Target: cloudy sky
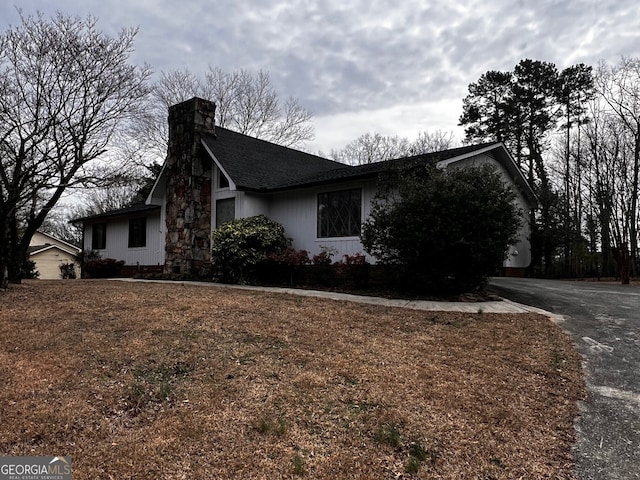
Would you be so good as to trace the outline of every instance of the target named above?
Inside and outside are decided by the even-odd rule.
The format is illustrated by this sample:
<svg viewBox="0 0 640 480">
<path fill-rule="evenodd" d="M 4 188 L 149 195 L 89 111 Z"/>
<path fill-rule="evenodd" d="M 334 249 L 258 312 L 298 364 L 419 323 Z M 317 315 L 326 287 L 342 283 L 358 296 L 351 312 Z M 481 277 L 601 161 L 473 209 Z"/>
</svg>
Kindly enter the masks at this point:
<svg viewBox="0 0 640 480">
<path fill-rule="evenodd" d="M 637 0 L 325 0 L 321 1 L 303 0 L 180 0 L 16 0 L 15 4 L 27 14 L 40 11 L 48 15 L 56 10 L 84 17 L 89 14 L 98 17 L 101 30 L 115 34 L 123 27 L 139 26 L 133 62 L 150 64 L 155 71 L 186 68 L 198 74 L 212 65 L 231 71 L 236 69 L 267 70 L 282 97 L 294 96 L 313 113 L 316 140 L 307 146 L 312 151 L 339 148 L 366 131 L 414 138 L 420 130 L 451 130 L 461 139 L 461 129 L 457 126 L 467 86 L 487 70 L 510 70 L 523 58 L 554 62 L 559 69 L 581 62 L 595 66 L 601 59 L 614 65 L 623 56 L 640 56 L 640 17 Z M 20 19 L 11 0 L 0 3 L 0 28 L 18 24 Z"/>
</svg>

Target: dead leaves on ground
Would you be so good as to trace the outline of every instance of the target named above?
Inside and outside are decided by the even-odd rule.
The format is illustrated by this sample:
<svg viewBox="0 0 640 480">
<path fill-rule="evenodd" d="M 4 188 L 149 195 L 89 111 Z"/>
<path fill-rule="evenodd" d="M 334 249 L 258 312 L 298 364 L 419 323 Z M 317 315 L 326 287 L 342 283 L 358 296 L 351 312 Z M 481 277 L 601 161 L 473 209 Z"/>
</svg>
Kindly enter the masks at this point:
<svg viewBox="0 0 640 480">
<path fill-rule="evenodd" d="M 75 479 L 192 478 L 433 478 L 452 479 L 571 478 L 571 450 L 576 403 L 584 393 L 579 359 L 565 335 L 543 316 L 421 312 L 293 296 L 194 286 L 90 281 L 50 282 L 38 281 L 15 287 L 0 297 L 0 417 L 0 455 L 72 455 Z"/>
</svg>

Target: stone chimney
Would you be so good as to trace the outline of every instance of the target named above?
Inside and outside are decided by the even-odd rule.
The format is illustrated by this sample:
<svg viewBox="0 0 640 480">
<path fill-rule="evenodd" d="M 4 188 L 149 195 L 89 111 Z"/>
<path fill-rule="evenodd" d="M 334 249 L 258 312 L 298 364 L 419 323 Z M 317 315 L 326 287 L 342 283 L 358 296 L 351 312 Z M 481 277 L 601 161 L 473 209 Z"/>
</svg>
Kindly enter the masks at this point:
<svg viewBox="0 0 640 480">
<path fill-rule="evenodd" d="M 198 277 L 207 275 L 210 265 L 211 211 L 211 183 L 212 161 L 201 144 L 202 133 L 215 133 L 215 103 L 199 98 L 192 99 L 170 107 L 168 116 L 169 128 L 169 140 L 167 156 L 165 164 L 166 178 L 166 240 L 165 273 Z"/>
</svg>

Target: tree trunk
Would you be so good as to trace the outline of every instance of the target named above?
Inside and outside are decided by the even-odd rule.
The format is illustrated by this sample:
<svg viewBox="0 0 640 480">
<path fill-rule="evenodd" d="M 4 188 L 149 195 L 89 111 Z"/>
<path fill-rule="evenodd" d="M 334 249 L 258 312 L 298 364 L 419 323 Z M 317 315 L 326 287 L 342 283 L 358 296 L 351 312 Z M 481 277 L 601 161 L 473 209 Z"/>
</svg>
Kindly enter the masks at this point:
<svg viewBox="0 0 640 480">
<path fill-rule="evenodd" d="M 618 264 L 620 275 L 621 280 L 621 284 L 626 285 L 630 284 L 630 278 L 631 256 L 629 252 L 629 248 L 625 242 L 618 247 L 613 247 L 613 254 L 617 264 Z"/>
</svg>

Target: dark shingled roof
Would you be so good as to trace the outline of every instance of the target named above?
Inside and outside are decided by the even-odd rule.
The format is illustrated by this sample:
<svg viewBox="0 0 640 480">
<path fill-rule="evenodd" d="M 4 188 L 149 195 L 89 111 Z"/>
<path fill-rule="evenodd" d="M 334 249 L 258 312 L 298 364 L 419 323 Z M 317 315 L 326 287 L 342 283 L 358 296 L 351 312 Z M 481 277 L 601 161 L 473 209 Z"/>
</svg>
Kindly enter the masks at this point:
<svg viewBox="0 0 640 480">
<path fill-rule="evenodd" d="M 354 180 L 365 178 L 372 178 L 392 168 L 418 163 L 432 164 L 457 157 L 472 153 L 492 145 L 498 145 L 494 143 L 485 143 L 451 149 L 443 151 L 430 153 L 361 165 L 355 166 L 342 166 L 341 168 L 296 179 L 293 179 L 288 183 L 280 185 L 279 189 L 291 188 L 299 186 L 327 183 L 338 181 Z"/>
<path fill-rule="evenodd" d="M 270 190 L 286 184 L 292 180 L 344 167 L 341 163 L 251 137 L 216 126 L 215 135 L 203 135 L 203 142 L 208 150 L 213 154 L 223 169 L 239 189 L 260 190 Z"/>
<path fill-rule="evenodd" d="M 350 166 L 311 154 L 284 147 L 262 140 L 251 137 L 216 126 L 215 135 L 203 135 L 203 142 L 235 184 L 238 189 L 270 191 L 341 181 L 374 177 L 392 166 L 415 162 L 434 163 L 464 155 L 497 144 L 489 143 L 461 147 L 443 151 L 357 166 Z"/>
<path fill-rule="evenodd" d="M 155 210 L 159 210 L 161 207 L 158 205 L 154 205 L 138 204 L 133 206 L 100 214 L 92 215 L 71 220 L 70 223 L 75 223 L 82 222 L 90 220 L 97 220 L 110 217 L 117 216 L 131 216 L 135 215 L 139 213 L 143 213 Z"/>
</svg>

